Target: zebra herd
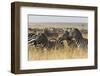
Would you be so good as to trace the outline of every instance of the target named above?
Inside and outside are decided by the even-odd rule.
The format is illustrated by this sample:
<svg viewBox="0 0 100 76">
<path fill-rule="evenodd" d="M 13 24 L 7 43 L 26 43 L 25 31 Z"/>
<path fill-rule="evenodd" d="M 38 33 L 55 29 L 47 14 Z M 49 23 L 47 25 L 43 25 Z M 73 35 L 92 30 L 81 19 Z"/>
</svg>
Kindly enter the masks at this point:
<svg viewBox="0 0 100 76">
<path fill-rule="evenodd" d="M 36 34 L 30 33 L 28 35 L 28 44 L 34 47 L 36 47 L 50 49 L 57 48 L 55 49 L 64 48 L 64 46 L 67 46 L 71 48 L 87 48 L 88 43 L 88 39 L 84 38 L 82 35 L 82 34 L 79 29 L 75 28 L 68 28 L 68 29 L 64 31 L 64 32 L 60 37 L 59 34 L 55 33 L 50 33 L 49 35 L 47 34 L 48 30 L 45 31 L 41 33 Z M 57 37 L 55 38 L 51 38 L 49 37 L 53 35 Z M 68 42 L 67 43 L 67 45 L 64 45 L 64 41 Z"/>
</svg>

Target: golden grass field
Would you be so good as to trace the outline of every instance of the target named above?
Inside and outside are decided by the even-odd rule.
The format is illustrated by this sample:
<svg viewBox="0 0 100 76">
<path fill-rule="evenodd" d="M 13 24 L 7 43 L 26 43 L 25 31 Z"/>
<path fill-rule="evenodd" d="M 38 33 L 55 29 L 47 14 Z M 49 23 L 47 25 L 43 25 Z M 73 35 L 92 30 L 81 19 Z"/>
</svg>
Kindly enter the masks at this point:
<svg viewBox="0 0 100 76">
<path fill-rule="evenodd" d="M 87 58 L 88 57 L 88 53 L 87 49 L 71 48 L 67 47 L 69 46 L 64 47 L 64 49 L 60 49 L 56 50 L 58 49 L 46 50 L 42 50 L 38 48 L 34 48 L 34 47 L 28 45 L 28 52 L 29 50 L 28 55 L 28 60 L 49 60 L 53 59 L 51 60 L 60 59 L 78 59 Z M 65 45 L 67 45 L 66 42 Z"/>
</svg>

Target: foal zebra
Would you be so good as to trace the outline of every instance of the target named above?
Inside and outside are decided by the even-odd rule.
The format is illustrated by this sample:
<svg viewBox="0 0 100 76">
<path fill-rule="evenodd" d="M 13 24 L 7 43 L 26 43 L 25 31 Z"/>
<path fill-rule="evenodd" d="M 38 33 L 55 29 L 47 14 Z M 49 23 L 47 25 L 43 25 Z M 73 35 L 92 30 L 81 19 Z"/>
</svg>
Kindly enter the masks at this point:
<svg viewBox="0 0 100 76">
<path fill-rule="evenodd" d="M 73 38 L 71 39 L 75 41 L 78 48 L 87 48 L 88 43 L 88 39 L 84 38 L 83 37 L 81 33 L 77 28 L 72 28 L 74 29 L 70 30 L 69 35 L 70 38 Z"/>
</svg>

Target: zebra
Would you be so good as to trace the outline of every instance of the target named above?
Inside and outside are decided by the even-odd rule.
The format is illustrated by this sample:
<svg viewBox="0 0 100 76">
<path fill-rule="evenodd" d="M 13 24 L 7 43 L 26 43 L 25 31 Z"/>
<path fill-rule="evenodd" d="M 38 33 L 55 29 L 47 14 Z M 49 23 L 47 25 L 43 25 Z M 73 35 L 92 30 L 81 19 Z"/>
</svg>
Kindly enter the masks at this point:
<svg viewBox="0 0 100 76">
<path fill-rule="evenodd" d="M 71 39 L 71 37 L 69 37 L 69 32 L 70 31 L 66 30 L 63 35 L 59 38 L 60 42 L 66 40 L 67 44 L 70 48 L 76 48 L 77 46 L 74 40 Z"/>
<path fill-rule="evenodd" d="M 36 41 L 35 41 L 37 37 L 38 36 L 32 33 L 29 33 L 28 36 L 28 44 L 31 45 L 35 45 L 36 43 Z"/>
<path fill-rule="evenodd" d="M 46 33 L 41 33 L 37 35 L 36 38 L 34 38 L 29 41 L 32 46 L 36 48 L 39 48 L 43 50 L 45 49 L 45 50 L 58 49 L 63 47 L 64 45 L 62 41 L 59 41 L 59 38 L 58 40 L 54 38 L 49 39 L 45 34 Z"/>
<path fill-rule="evenodd" d="M 35 38 L 37 37 L 35 36 L 38 36 L 33 33 L 29 33 L 28 36 L 28 41 L 30 41 Z"/>
<path fill-rule="evenodd" d="M 88 43 L 88 39 L 84 38 L 83 37 L 81 33 L 77 28 L 72 28 L 74 29 L 71 29 L 69 33 L 69 37 L 73 40 L 74 40 L 78 48 L 87 48 Z"/>
</svg>

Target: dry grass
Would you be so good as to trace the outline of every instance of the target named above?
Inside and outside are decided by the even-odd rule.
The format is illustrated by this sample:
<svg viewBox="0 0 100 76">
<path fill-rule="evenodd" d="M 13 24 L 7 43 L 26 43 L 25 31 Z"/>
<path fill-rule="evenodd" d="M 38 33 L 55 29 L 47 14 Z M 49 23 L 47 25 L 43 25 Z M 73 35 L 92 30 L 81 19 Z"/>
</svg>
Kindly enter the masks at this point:
<svg viewBox="0 0 100 76">
<path fill-rule="evenodd" d="M 28 51 L 29 49 L 28 55 L 29 53 L 28 57 L 29 55 L 28 60 L 49 60 L 53 59 L 51 60 L 58 59 L 78 59 L 87 58 L 88 57 L 88 53 L 87 49 L 83 49 L 75 48 L 64 47 L 64 49 L 57 49 L 47 50 L 43 49 L 45 50 L 42 49 L 42 50 L 39 48 L 35 48 L 31 46 L 28 46 Z"/>
<path fill-rule="evenodd" d="M 65 49 L 55 49 L 49 50 L 37 48 L 33 47 L 29 45 L 28 46 L 28 60 L 48 60 L 63 59 L 78 59 L 87 58 L 88 56 L 88 49 L 84 49 L 74 48 L 70 48 L 67 46 L 63 48 Z M 65 24 L 61 25 L 63 24 L 53 26 L 55 25 L 52 25 L 52 26 L 49 24 L 41 25 L 43 24 L 39 25 L 33 24 L 28 26 L 31 28 L 39 28 L 43 29 L 47 27 L 48 28 L 52 27 L 57 28 L 67 28 L 71 27 L 69 28 L 74 27 L 72 28 L 76 27 L 75 28 L 83 29 L 87 29 L 87 24 L 85 24 L 84 23 L 85 27 L 80 26 L 83 24 L 76 24 L 75 23 L 71 24 Z M 85 38 L 88 38 L 88 34 L 83 34 L 84 39 Z M 66 42 L 65 45 L 67 45 Z"/>
</svg>

